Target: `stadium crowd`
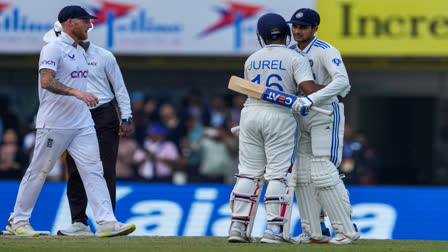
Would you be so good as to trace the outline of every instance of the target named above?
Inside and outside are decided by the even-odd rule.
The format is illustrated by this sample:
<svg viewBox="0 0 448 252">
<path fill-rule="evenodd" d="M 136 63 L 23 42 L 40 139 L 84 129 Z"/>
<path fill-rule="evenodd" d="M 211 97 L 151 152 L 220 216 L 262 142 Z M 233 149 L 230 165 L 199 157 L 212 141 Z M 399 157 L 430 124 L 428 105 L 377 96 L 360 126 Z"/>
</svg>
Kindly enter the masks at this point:
<svg viewBox="0 0 448 252">
<path fill-rule="evenodd" d="M 244 95 L 214 95 L 206 101 L 201 90 L 191 90 L 178 102 L 164 102 L 160 99 L 148 96 L 138 91 L 130 92 L 134 129 L 132 135 L 120 140 L 116 170 L 117 180 L 122 181 L 158 182 L 179 184 L 192 183 L 223 183 L 230 184 L 234 183 L 233 175 L 237 172 L 238 160 L 238 137 L 229 132 L 232 127 L 239 125 L 240 112 L 246 99 Z M 0 179 L 10 179 L 17 180 L 21 179 L 32 156 L 35 136 L 33 121 L 22 123 L 18 116 L 9 107 L 9 100 L 7 96 L 0 96 L 0 127 Z M 375 171 L 378 167 L 378 161 L 374 149 L 369 146 L 367 138 L 363 132 L 352 132 L 351 127 L 347 123 L 344 142 L 343 159 L 340 169 L 346 176 L 346 184 L 360 184 L 369 185 L 376 184 Z M 47 179 L 53 181 L 66 181 L 65 155 L 50 172 Z"/>
</svg>

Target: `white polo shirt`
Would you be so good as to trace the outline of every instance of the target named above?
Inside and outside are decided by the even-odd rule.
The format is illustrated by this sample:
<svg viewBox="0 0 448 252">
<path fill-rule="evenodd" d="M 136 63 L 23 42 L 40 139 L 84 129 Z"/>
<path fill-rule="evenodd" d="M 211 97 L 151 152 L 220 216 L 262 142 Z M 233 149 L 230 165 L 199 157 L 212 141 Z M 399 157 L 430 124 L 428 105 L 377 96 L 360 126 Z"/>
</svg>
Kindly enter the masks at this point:
<svg viewBox="0 0 448 252">
<path fill-rule="evenodd" d="M 284 45 L 268 45 L 253 54 L 246 60 L 245 67 L 245 79 L 270 88 L 273 89 L 295 95 L 298 93 L 298 84 L 304 81 L 313 80 L 311 69 L 309 66 L 308 61 L 305 57 L 289 49 Z M 279 105 L 272 104 L 265 101 L 249 97 L 245 104 L 245 105 L 258 104 L 263 103 L 266 105 L 277 107 Z"/>
<path fill-rule="evenodd" d="M 84 91 L 87 90 L 88 65 L 84 49 L 81 46 L 73 47 L 74 40 L 63 32 L 55 41 L 49 43 L 43 47 L 40 54 L 39 67 L 39 71 L 42 69 L 50 69 L 56 72 L 55 79 L 69 87 Z M 87 105 L 82 101 L 72 96 L 61 95 L 55 94 L 42 88 L 40 84 L 40 71 L 39 73 L 38 83 L 39 99 L 40 103 L 36 121 L 36 128 L 67 129 L 77 129 L 95 125 L 92 118 Z"/>
<path fill-rule="evenodd" d="M 120 69 L 114 56 L 111 52 L 96 45 L 91 42 L 86 53 L 89 66 L 89 75 L 87 79 L 88 83 L 87 87 L 87 91 L 92 93 L 98 97 L 99 101 L 97 107 L 109 102 L 116 96 L 122 119 L 126 119 L 132 116 L 129 95 L 126 88 Z M 112 92 L 111 86 L 113 90 Z"/>
<path fill-rule="evenodd" d="M 295 50 L 308 58 L 313 74 L 314 80 L 316 84 L 325 85 L 326 87 L 308 96 L 316 104 L 330 104 L 334 102 L 338 102 L 337 96 L 339 95 L 343 97 L 349 92 L 350 88 L 348 75 L 344 64 L 341 55 L 338 50 L 326 42 L 320 40 L 315 37 L 311 43 L 303 50 L 294 45 L 289 48 Z"/>
</svg>

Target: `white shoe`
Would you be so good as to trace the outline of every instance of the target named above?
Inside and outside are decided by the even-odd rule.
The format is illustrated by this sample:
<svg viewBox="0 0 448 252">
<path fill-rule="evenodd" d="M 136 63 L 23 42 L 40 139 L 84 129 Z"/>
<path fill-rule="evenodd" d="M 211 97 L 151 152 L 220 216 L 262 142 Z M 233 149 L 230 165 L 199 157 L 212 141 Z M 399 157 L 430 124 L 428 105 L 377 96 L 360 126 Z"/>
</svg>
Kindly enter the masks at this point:
<svg viewBox="0 0 448 252">
<path fill-rule="evenodd" d="M 232 228 L 229 233 L 229 235 L 228 242 L 233 243 L 252 243 L 256 242 L 256 239 L 247 237 L 246 232 L 237 227 L 232 227 Z"/>
<path fill-rule="evenodd" d="M 39 232 L 36 232 L 31 226 L 29 222 L 30 221 L 19 221 L 19 222 L 13 225 L 12 226 L 14 230 L 14 232 L 16 236 L 27 237 L 38 237 L 40 236 Z"/>
<path fill-rule="evenodd" d="M 97 229 L 95 236 L 104 237 L 122 236 L 125 235 L 129 234 L 136 230 L 136 225 L 132 224 L 121 223 L 117 221 L 112 221 L 114 222 L 110 222 L 103 224 L 98 224 Z"/>
<path fill-rule="evenodd" d="M 348 244 L 360 238 L 360 233 L 358 232 L 356 232 L 353 236 L 349 237 L 341 233 L 337 233 L 329 242 L 329 243 L 334 244 Z"/>
<path fill-rule="evenodd" d="M 9 221 L 5 228 L 7 232 L 14 234 L 14 231 L 11 224 L 10 225 Z"/>
<path fill-rule="evenodd" d="M 13 226 L 13 220 L 11 216 L 14 214 L 12 213 L 10 213 L 10 219 L 9 217 L 8 222 L 5 228 L 7 232 L 8 231 L 10 233 L 14 234 L 14 230 L 12 226 Z"/>
<path fill-rule="evenodd" d="M 322 238 L 320 240 L 312 239 L 308 233 L 301 233 L 300 235 L 294 238 L 293 238 L 296 243 L 303 244 L 319 244 L 328 243 L 332 236 L 322 235 Z"/>
<path fill-rule="evenodd" d="M 57 235 L 76 236 L 93 236 L 93 234 L 91 231 L 89 226 L 81 222 L 75 222 L 65 229 L 58 230 Z"/>
<path fill-rule="evenodd" d="M 261 243 L 267 243 L 280 244 L 291 243 L 295 243 L 294 239 L 286 240 L 283 237 L 283 232 L 278 233 L 274 233 L 271 229 L 268 229 L 264 232 L 263 237 L 261 240 Z"/>
</svg>

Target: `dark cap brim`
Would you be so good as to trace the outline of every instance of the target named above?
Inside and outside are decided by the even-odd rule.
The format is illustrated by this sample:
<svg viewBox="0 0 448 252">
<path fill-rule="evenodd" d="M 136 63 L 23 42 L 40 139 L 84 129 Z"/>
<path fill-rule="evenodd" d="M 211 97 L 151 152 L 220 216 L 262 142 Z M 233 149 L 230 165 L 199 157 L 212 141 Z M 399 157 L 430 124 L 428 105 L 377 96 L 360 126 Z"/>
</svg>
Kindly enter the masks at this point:
<svg viewBox="0 0 448 252">
<path fill-rule="evenodd" d="M 289 20 L 291 21 L 287 21 L 287 23 L 296 24 L 300 25 L 313 26 L 313 24 L 307 22 L 295 20 Z"/>
<path fill-rule="evenodd" d="M 76 18 L 85 19 L 99 19 L 97 17 L 90 15 L 85 15 L 87 16 L 78 17 Z"/>
<path fill-rule="evenodd" d="M 98 19 L 98 18 L 89 14 L 87 15 L 81 16 L 71 17 L 67 17 L 63 19 L 58 19 L 59 22 L 62 23 L 68 20 L 68 19 L 72 19 L 76 18 L 81 19 Z"/>
</svg>

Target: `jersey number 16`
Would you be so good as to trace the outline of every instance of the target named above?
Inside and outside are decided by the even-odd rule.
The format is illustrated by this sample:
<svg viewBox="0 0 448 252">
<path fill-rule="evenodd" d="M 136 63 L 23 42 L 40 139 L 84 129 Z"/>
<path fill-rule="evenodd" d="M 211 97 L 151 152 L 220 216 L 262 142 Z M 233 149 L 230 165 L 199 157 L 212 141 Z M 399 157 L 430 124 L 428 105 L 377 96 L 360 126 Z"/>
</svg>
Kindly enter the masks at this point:
<svg viewBox="0 0 448 252">
<path fill-rule="evenodd" d="M 269 88 L 274 87 L 274 86 L 278 88 L 278 91 L 283 91 L 283 90 L 282 86 L 278 83 L 275 82 L 271 83 L 270 82 L 271 78 L 275 77 L 277 80 L 278 81 L 282 81 L 282 79 L 279 75 L 275 74 L 272 74 L 267 77 L 265 85 L 266 86 Z M 250 81 L 256 83 L 258 84 L 261 84 L 261 76 L 259 73 L 255 78 Z"/>
</svg>

